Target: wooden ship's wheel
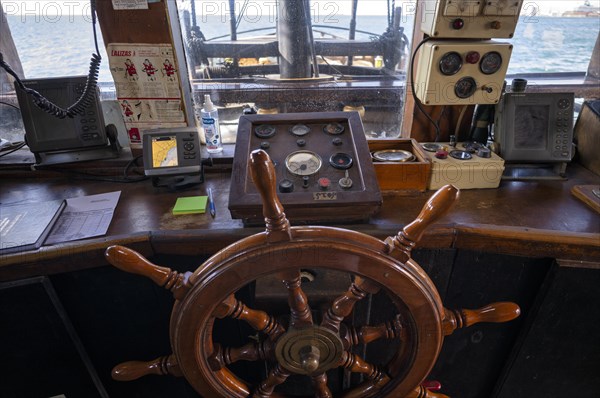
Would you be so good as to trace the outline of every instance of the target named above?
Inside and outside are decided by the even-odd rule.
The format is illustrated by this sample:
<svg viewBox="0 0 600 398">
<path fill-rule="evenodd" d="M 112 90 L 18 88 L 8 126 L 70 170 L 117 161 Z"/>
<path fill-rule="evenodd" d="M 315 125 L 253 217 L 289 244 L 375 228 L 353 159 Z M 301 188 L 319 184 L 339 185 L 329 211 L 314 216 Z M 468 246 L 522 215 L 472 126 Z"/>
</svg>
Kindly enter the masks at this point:
<svg viewBox="0 0 600 398">
<path fill-rule="evenodd" d="M 259 150 L 252 152 L 249 163 L 253 179 L 263 199 L 266 231 L 246 238 L 218 252 L 192 273 L 180 274 L 170 269 L 152 264 L 136 252 L 121 246 L 111 246 L 106 251 L 106 257 L 111 264 L 125 271 L 146 276 L 159 285 L 171 290 L 176 300 L 170 322 L 170 337 L 173 354 L 147 362 L 132 361 L 120 364 L 113 369 L 113 379 L 128 381 L 150 374 L 170 374 L 184 377 L 203 398 L 288 397 L 280 389 L 291 375 L 302 375 L 312 382 L 312 395 L 319 398 L 402 397 L 421 398 L 446 396 L 428 390 L 422 384 L 436 361 L 445 335 L 478 322 L 503 322 L 516 318 L 521 311 L 515 303 L 494 303 L 477 310 L 449 310 L 444 307 L 432 281 L 411 257 L 411 251 L 429 225 L 444 214 L 458 197 L 459 190 L 452 186 L 443 187 L 429 200 L 418 217 L 395 236 L 383 241 L 354 231 L 331 227 L 309 226 L 291 227 L 276 194 L 275 172 L 267 153 Z M 351 282 L 346 292 L 338 296 L 322 312 L 311 308 L 311 298 L 303 291 L 301 273 L 304 268 L 351 274 Z M 236 297 L 236 291 L 266 275 L 278 278 L 288 298 L 289 313 L 282 315 L 251 308 Z M 378 292 L 385 294 L 393 305 L 395 316 L 382 324 L 354 327 L 344 322 L 352 313 L 356 304 L 367 296 Z M 222 346 L 213 340 L 214 324 L 225 317 L 247 322 L 260 337 L 241 347 Z M 261 382 L 249 383 L 230 369 L 237 361 L 266 361 L 269 371 Z M 363 358 L 355 347 L 387 339 L 391 348 L 387 363 L 373 364 Z M 337 389 L 328 386 L 328 372 L 341 369 L 363 375 L 363 382 Z"/>
</svg>

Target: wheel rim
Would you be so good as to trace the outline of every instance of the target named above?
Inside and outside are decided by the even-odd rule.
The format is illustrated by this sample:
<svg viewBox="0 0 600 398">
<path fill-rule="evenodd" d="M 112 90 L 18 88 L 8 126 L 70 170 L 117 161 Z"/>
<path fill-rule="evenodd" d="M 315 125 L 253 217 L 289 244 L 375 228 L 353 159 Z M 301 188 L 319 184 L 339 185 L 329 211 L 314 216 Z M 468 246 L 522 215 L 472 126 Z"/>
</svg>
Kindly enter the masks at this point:
<svg viewBox="0 0 600 398">
<path fill-rule="evenodd" d="M 303 268 L 321 268 L 345 272 L 374 282 L 384 287 L 404 320 L 405 339 L 403 346 L 383 370 L 391 379 L 378 394 L 403 397 L 425 378 L 436 360 L 442 341 L 441 322 L 443 310 L 439 297 L 429 278 L 411 260 L 404 264 L 382 253 L 385 246 L 381 241 L 355 232 L 322 227 L 314 228 L 293 228 L 296 240 L 274 244 L 266 243 L 264 234 L 258 234 L 224 250 L 228 258 L 210 259 L 189 278 L 194 286 L 174 311 L 171 329 L 172 347 L 185 376 L 199 393 L 205 396 L 246 397 L 257 389 L 249 386 L 226 367 L 216 370 L 208 358 L 215 352 L 212 336 L 215 309 L 227 297 L 251 281 L 267 275 Z M 290 372 L 283 366 L 281 378 Z M 381 377 L 372 372 L 371 378 Z M 323 237 L 324 231 L 329 234 L 328 238 Z M 355 388 L 344 393 L 352 393 Z"/>
</svg>

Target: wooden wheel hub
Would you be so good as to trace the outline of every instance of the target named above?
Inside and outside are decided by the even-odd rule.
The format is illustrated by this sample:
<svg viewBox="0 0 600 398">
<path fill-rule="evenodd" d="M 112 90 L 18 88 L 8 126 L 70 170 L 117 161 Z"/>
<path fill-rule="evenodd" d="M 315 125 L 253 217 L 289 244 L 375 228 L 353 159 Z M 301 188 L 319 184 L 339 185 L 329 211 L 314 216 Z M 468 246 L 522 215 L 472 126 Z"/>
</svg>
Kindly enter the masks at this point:
<svg viewBox="0 0 600 398">
<path fill-rule="evenodd" d="M 293 373 L 298 374 L 310 375 L 323 373 L 332 368 L 338 367 L 344 351 L 342 341 L 339 335 L 328 329 L 320 326 L 311 326 L 298 329 L 292 329 L 280 337 L 276 344 L 275 353 L 278 363 L 287 370 Z"/>
</svg>

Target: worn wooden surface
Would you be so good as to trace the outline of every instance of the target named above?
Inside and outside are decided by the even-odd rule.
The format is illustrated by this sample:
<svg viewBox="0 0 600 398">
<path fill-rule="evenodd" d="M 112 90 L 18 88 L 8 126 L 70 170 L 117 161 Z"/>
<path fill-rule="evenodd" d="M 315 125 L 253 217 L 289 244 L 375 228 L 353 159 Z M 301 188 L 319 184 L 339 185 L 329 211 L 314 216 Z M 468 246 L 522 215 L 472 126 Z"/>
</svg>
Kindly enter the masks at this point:
<svg viewBox="0 0 600 398">
<path fill-rule="evenodd" d="M 105 43 L 154 43 L 158 44 L 165 43 L 171 43 L 171 37 L 165 4 L 162 2 L 152 3 L 148 4 L 148 9 L 144 10 L 113 10 L 113 4 L 109 1 L 97 1 L 97 14 L 103 37 Z"/>
<path fill-rule="evenodd" d="M 12 173 L 10 177 L 3 177 L 0 204 L 31 202 L 96 194 L 120 190 L 122 193 L 107 235 L 100 238 L 66 243 L 42 248 L 37 251 L 3 256 L 0 260 L 0 279 L 4 280 L 43 274 L 50 274 L 106 264 L 102 251 L 111 244 L 122 244 L 148 255 L 153 253 L 203 255 L 211 254 L 240 239 L 263 230 L 263 228 L 243 228 L 241 221 L 232 219 L 227 208 L 229 192 L 230 174 L 226 171 L 219 173 L 207 173 L 205 184 L 184 192 L 174 193 L 152 187 L 150 181 L 129 184 L 68 179 L 63 175 L 45 176 L 28 172 Z M 499 189 L 465 190 L 461 191 L 459 200 L 448 214 L 426 232 L 420 245 L 426 248 L 460 248 L 535 257 L 550 257 L 583 261 L 600 261 L 600 220 L 597 213 L 573 196 L 570 191 L 574 185 L 598 184 L 600 179 L 588 170 L 573 164 L 567 168 L 568 181 L 502 182 Z M 367 223 L 343 226 L 380 238 L 393 235 L 414 219 L 433 192 L 404 194 L 400 192 L 384 194 L 382 209 Z M 170 212 L 178 196 L 205 195 L 210 186 L 213 190 L 217 212 L 215 219 L 208 214 L 174 216 Z"/>
</svg>

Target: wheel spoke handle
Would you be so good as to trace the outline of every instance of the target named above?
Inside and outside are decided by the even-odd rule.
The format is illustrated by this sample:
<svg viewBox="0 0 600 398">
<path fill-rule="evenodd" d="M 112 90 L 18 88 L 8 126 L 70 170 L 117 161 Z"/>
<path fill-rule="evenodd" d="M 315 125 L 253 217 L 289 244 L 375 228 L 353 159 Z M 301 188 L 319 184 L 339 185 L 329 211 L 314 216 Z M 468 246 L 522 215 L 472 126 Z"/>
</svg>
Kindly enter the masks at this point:
<svg viewBox="0 0 600 398">
<path fill-rule="evenodd" d="M 334 396 L 330 390 L 327 385 L 327 377 L 326 373 L 321 373 L 323 374 L 317 375 L 312 377 L 313 384 L 315 388 L 315 398 L 331 398 Z"/>
<path fill-rule="evenodd" d="M 290 224 L 286 217 L 283 207 L 276 194 L 276 175 L 274 167 L 268 153 L 261 149 L 250 152 L 249 166 L 254 184 L 259 192 L 263 203 L 263 215 L 265 219 L 268 237 L 270 242 L 283 241 L 291 239 L 291 233 Z"/>
<path fill-rule="evenodd" d="M 119 245 L 114 245 L 107 248 L 105 252 L 105 257 L 108 262 L 117 268 L 126 272 L 143 276 L 148 278 L 158 285 L 171 291 L 176 299 L 181 300 L 189 290 L 191 286 L 188 282 L 189 273 L 181 274 L 166 267 L 159 266 L 152 263 L 135 251 Z"/>
<path fill-rule="evenodd" d="M 379 339 L 398 339 L 402 340 L 404 337 L 405 330 L 403 329 L 399 318 L 395 318 L 394 320 L 383 323 L 376 326 L 365 326 L 358 329 L 351 327 L 342 328 L 342 339 L 344 343 L 344 347 L 346 348 L 360 344 L 368 344 Z"/>
<path fill-rule="evenodd" d="M 339 332 L 341 321 L 353 311 L 354 305 L 368 294 L 374 294 L 378 292 L 380 288 L 377 284 L 366 279 L 361 278 L 357 276 L 355 280 L 344 294 L 335 299 L 331 306 L 324 315 L 321 326 L 325 327 L 336 332 Z"/>
<path fill-rule="evenodd" d="M 275 360 L 273 346 L 269 340 L 265 340 L 259 343 L 255 342 L 249 343 L 241 347 L 229 347 L 223 348 L 218 344 L 214 342 L 214 352 L 208 357 L 208 361 L 213 371 L 217 371 L 233 363 L 241 361 Z"/>
<path fill-rule="evenodd" d="M 265 312 L 259 310 L 255 310 L 248 307 L 242 302 L 236 299 L 234 295 L 232 294 L 219 305 L 217 307 L 215 311 L 214 316 L 220 319 L 228 317 L 245 321 L 253 328 L 258 331 L 265 333 L 273 340 L 282 334 L 285 330 L 277 320 Z"/>
<path fill-rule="evenodd" d="M 451 335 L 456 329 L 465 328 L 477 323 L 487 322 L 496 323 L 501 323 L 510 321 L 518 317 L 521 312 L 520 308 L 517 304 L 510 302 L 496 302 L 475 310 L 462 309 L 460 310 L 451 310 L 445 309 L 445 316 L 443 322 L 443 330 L 445 335 Z"/>
<path fill-rule="evenodd" d="M 183 375 L 182 374 L 174 354 L 167 356 L 163 356 L 147 362 L 141 361 L 130 361 L 122 363 L 114 367 L 111 374 L 113 379 L 119 381 L 130 381 L 135 380 L 147 375 L 166 375 L 168 374 L 179 377 Z"/>
<path fill-rule="evenodd" d="M 282 384 L 291 375 L 279 364 L 277 364 L 276 367 L 271 370 L 266 380 L 262 381 L 257 389 L 253 395 L 253 398 L 270 398 L 276 386 Z"/>
<path fill-rule="evenodd" d="M 376 366 L 367 362 L 359 356 L 355 354 L 346 351 L 342 355 L 339 366 L 343 367 L 349 370 L 354 373 L 361 373 L 365 375 L 368 379 L 373 380 L 378 380 L 385 376 L 385 378 L 389 377 Z"/>
<path fill-rule="evenodd" d="M 314 324 L 313 323 L 312 316 L 307 297 L 301 287 L 301 275 L 299 271 L 289 271 L 291 272 L 280 273 L 279 276 L 286 287 L 288 291 L 288 303 L 290 308 L 291 314 L 290 328 Z"/>
<path fill-rule="evenodd" d="M 389 376 L 383 372 L 379 372 L 375 378 L 367 380 L 351 390 L 343 393 L 343 398 L 360 398 L 377 396 L 377 394 L 390 380 Z"/>
<path fill-rule="evenodd" d="M 423 386 L 417 386 L 414 390 L 409 393 L 405 398 L 449 398 L 448 396 L 440 393 L 434 392 L 429 390 Z"/>
<path fill-rule="evenodd" d="M 398 250 L 399 258 L 403 261 L 408 260 L 413 247 L 419 242 L 428 226 L 440 219 L 450 208 L 459 196 L 459 190 L 452 185 L 446 185 L 438 190 L 427 202 L 423 207 L 420 213 L 414 221 L 405 227 L 394 237 L 390 237 L 385 239 L 390 251 L 394 250 Z"/>
</svg>

